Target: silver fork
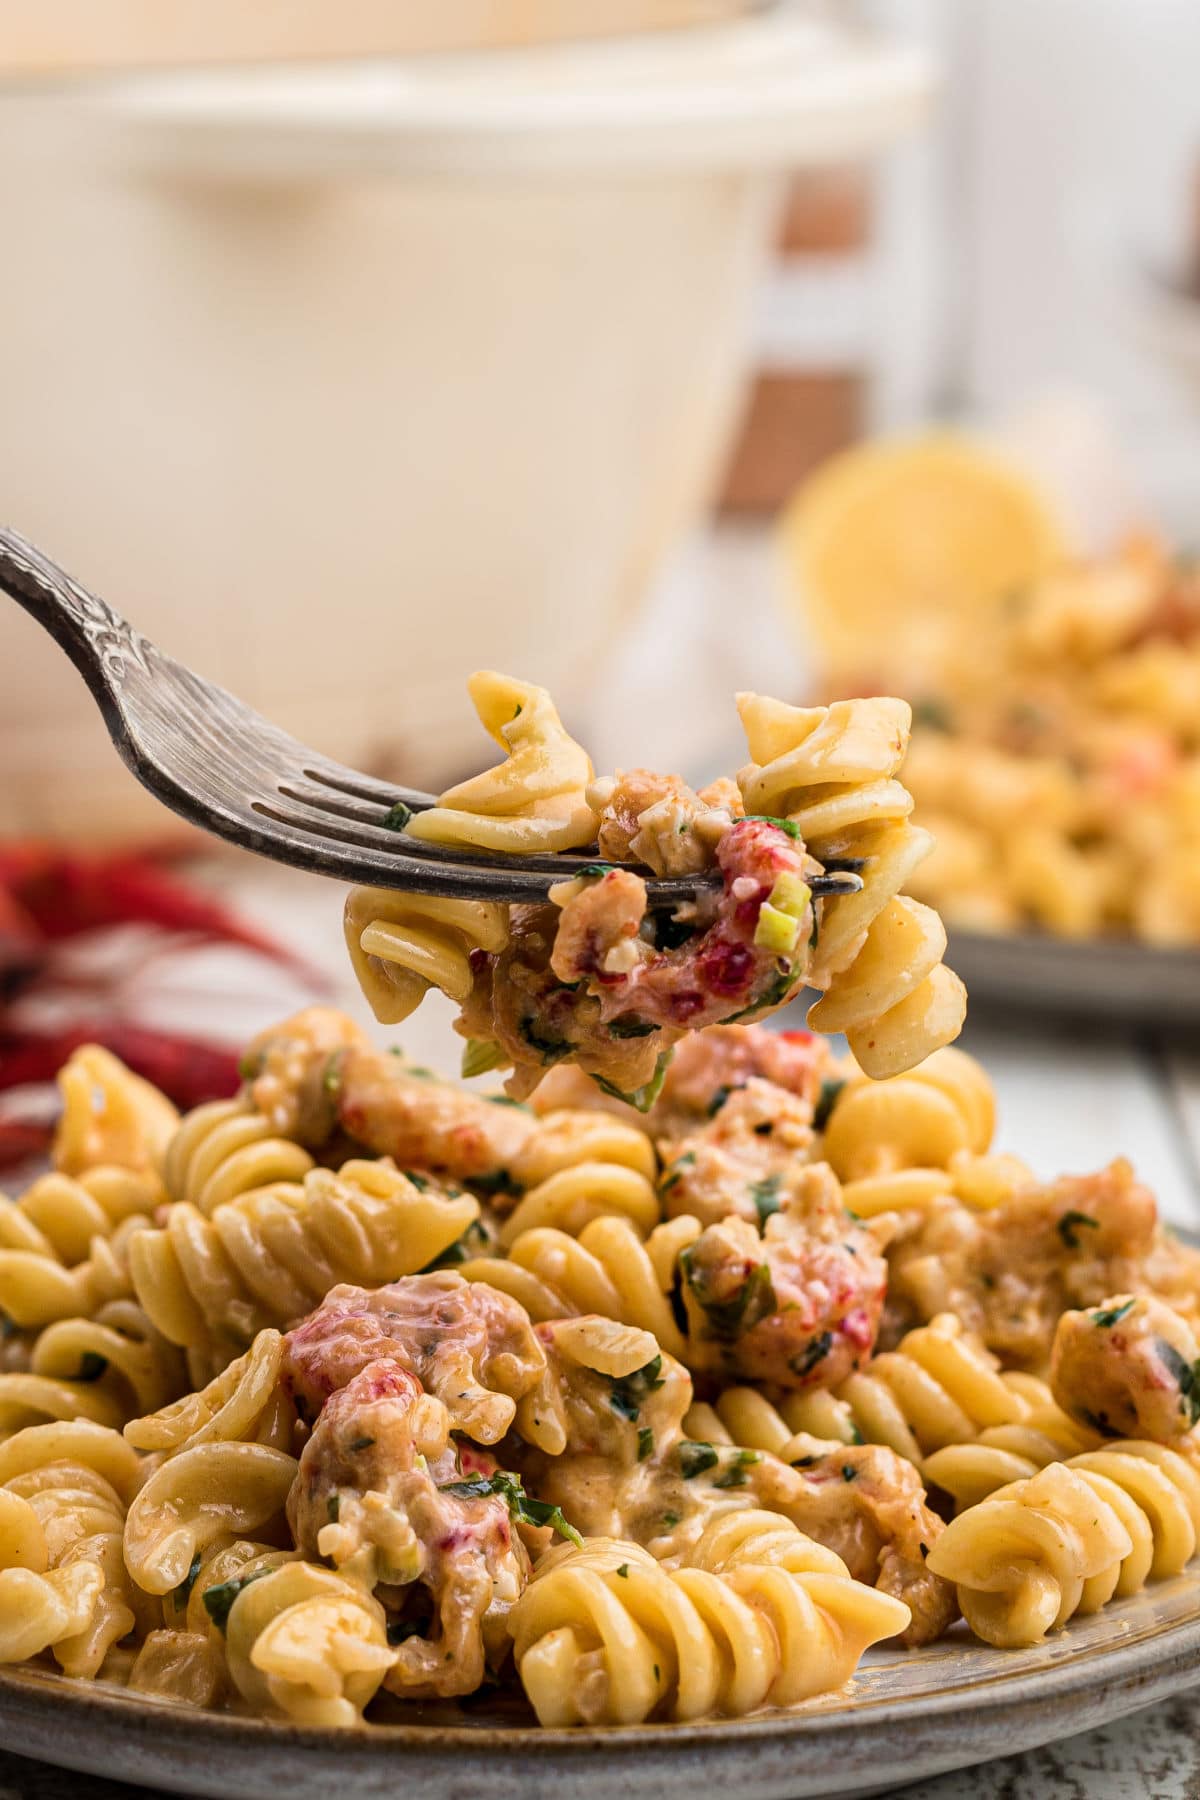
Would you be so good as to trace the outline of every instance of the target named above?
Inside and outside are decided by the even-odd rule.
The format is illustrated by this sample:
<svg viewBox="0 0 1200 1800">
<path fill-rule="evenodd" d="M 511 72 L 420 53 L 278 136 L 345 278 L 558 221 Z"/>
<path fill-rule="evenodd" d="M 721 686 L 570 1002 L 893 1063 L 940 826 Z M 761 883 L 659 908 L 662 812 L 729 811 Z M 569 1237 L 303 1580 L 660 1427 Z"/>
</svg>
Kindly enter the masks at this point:
<svg viewBox="0 0 1200 1800">
<path fill-rule="evenodd" d="M 542 900 L 550 887 L 595 863 L 595 851 L 521 856 L 470 853 L 405 837 L 404 828 L 412 814 L 437 804 L 433 795 L 388 784 L 337 763 L 300 743 L 227 692 L 174 661 L 16 532 L 0 527 L 0 586 L 43 626 L 75 663 L 98 705 L 115 746 L 132 774 L 169 808 L 195 825 L 266 857 L 341 880 L 434 895 L 515 903 Z M 649 903 L 655 908 L 675 905 L 721 882 L 715 870 L 698 875 L 647 880 Z M 853 868 L 825 873 L 810 885 L 821 896 L 856 891 L 863 883 Z"/>
</svg>

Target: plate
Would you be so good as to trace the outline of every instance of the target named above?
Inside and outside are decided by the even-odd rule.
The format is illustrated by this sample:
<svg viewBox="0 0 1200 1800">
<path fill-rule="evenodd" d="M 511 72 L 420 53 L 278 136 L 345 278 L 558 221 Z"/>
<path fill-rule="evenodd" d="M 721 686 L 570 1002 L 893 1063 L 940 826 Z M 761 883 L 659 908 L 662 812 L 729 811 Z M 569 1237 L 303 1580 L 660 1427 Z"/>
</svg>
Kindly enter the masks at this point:
<svg viewBox="0 0 1200 1800">
<path fill-rule="evenodd" d="M 403 1724 L 388 1722 L 350 1732 L 309 1731 L 266 1720 L 209 1715 L 40 1671 L 16 1669 L 0 1673 L 0 1731 L 5 1748 L 75 1770 L 227 1800 L 274 1800 L 285 1789 L 293 1800 L 389 1800 L 406 1791 L 436 1800 L 486 1793 L 488 1800 L 528 1800 L 531 1794 L 552 1794 L 558 1800 L 626 1800 L 633 1791 L 673 1800 L 693 1800 L 700 1784 L 715 1791 L 736 1785 L 740 1800 L 820 1800 L 881 1792 L 897 1783 L 1007 1755 L 1107 1723 L 1200 1680 L 1200 1577 L 1197 1571 L 1157 1585 L 1024 1651 L 997 1651 L 970 1640 L 962 1627 L 922 1650 L 874 1652 L 845 1691 L 789 1712 L 746 1721 L 566 1731 L 539 1730 L 513 1703 L 405 1708 Z"/>
<path fill-rule="evenodd" d="M 1077 1017 L 1107 1019 L 1150 1026 L 1200 1024 L 1200 949 L 1158 949 L 1135 941 L 1116 938 L 1073 940 L 1042 934 L 980 934 L 951 928 L 946 961 L 963 978 L 972 1001 Z"/>
</svg>

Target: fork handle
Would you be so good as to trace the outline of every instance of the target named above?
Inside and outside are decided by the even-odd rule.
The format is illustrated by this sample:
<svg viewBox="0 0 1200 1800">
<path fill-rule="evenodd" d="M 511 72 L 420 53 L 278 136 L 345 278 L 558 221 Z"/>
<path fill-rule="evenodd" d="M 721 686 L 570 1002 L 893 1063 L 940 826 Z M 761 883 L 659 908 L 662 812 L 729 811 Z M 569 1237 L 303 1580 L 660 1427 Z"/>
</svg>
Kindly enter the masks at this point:
<svg viewBox="0 0 1200 1800">
<path fill-rule="evenodd" d="M 156 649 L 106 602 L 91 593 L 11 528 L 0 527 L 0 587 L 42 625 L 72 660 L 104 708 L 133 665 L 149 675 L 149 659 Z"/>
</svg>

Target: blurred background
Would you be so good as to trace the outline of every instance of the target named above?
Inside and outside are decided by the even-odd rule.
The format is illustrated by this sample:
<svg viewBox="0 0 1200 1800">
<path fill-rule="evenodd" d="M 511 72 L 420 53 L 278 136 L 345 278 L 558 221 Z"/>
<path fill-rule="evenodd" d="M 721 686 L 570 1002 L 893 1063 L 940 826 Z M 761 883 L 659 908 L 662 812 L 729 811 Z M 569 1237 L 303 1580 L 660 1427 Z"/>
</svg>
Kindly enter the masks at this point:
<svg viewBox="0 0 1200 1800">
<path fill-rule="evenodd" d="M 471 668 L 492 665 L 547 684 L 599 767 L 647 761 L 702 777 L 743 760 L 730 694 L 747 686 L 798 699 L 820 681 L 820 652 L 775 522 L 801 483 L 853 444 L 946 421 L 982 434 L 1039 485 L 1073 549 L 1104 553 L 1148 523 L 1176 548 L 1200 543 L 1200 8 L 1184 0 L 863 0 L 839 5 L 738 0 L 455 0 L 436 9 L 368 0 L 338 5 L 0 0 L 0 513 L 168 649 L 320 748 L 378 774 L 437 789 L 486 756 L 462 686 Z M 303 972 L 222 944 L 220 924 L 184 923 L 163 898 L 91 922 L 8 1012 L 9 1088 L 17 1049 L 105 1017 L 227 1044 L 321 978 L 343 992 L 336 890 L 219 853 L 191 872 L 203 892 L 244 910 L 319 965 Z M 79 878 L 80 858 L 176 854 L 180 832 L 118 764 L 90 699 L 63 657 L 14 605 L 0 603 L 0 837 L 10 895 Z M 1143 1029 L 1121 1064 L 1094 1064 L 1091 1031 L 1071 1042 L 1080 1099 L 1060 1125 L 1052 1166 L 1095 1164 L 1117 1133 L 1139 1136 L 1168 1187 L 1187 1180 L 1162 1147 L 1195 1100 L 1166 1093 Z M 1007 1034 L 987 1047 L 1018 1108 L 1029 1098 L 1029 1041 Z M 154 907 L 190 954 L 186 969 L 143 953 Z"/>
</svg>

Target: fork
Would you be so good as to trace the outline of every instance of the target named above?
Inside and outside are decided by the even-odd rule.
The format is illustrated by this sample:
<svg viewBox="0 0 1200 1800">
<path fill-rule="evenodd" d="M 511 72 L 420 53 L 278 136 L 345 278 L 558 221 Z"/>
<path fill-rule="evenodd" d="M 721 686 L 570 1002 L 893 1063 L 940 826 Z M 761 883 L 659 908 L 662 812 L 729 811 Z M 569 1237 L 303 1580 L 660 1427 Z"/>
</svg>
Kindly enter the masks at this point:
<svg viewBox="0 0 1200 1800">
<path fill-rule="evenodd" d="M 512 903 L 543 901 L 550 887 L 595 864 L 595 851 L 523 855 L 480 854 L 406 838 L 404 828 L 412 814 L 438 804 L 435 795 L 388 784 L 347 767 L 303 745 L 229 693 L 168 657 L 116 612 L 14 531 L 0 527 L 0 586 L 46 629 L 79 669 L 130 772 L 161 801 L 187 821 L 257 854 L 325 876 L 422 894 Z M 647 880 L 648 903 L 655 908 L 677 905 L 721 883 L 718 871 Z M 849 868 L 822 874 L 809 883 L 815 896 L 854 892 L 862 886 L 860 874 Z"/>
</svg>

